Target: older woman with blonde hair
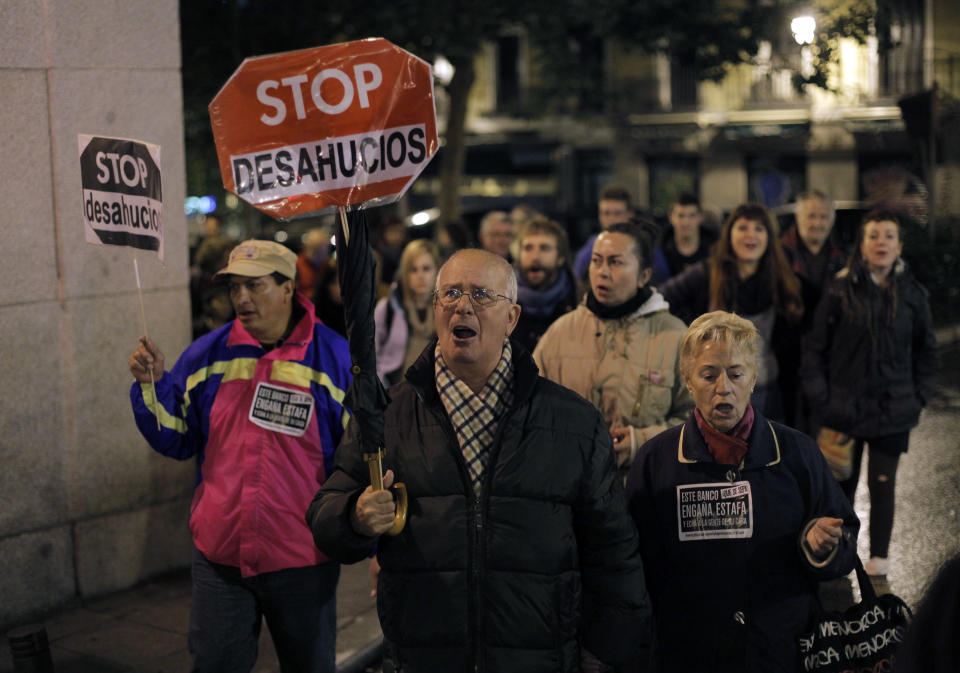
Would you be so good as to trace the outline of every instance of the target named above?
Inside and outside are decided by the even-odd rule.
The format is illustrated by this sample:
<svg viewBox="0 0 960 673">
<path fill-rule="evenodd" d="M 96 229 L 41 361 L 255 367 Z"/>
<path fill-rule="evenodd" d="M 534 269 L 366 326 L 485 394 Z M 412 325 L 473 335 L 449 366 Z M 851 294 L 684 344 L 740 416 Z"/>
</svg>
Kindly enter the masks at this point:
<svg viewBox="0 0 960 673">
<path fill-rule="evenodd" d="M 854 567 L 859 520 L 830 472 L 816 444 L 808 436 L 766 418 L 749 401 L 757 378 L 764 343 L 754 323 L 730 313 L 717 310 L 695 319 L 682 338 L 679 351 L 681 373 L 696 407 L 684 424 L 666 430 L 642 446 L 627 479 L 627 503 L 638 528 L 648 589 L 652 600 L 654 627 L 651 671 L 800 671 L 797 639 L 815 610 L 817 582 L 845 575 Z"/>
<path fill-rule="evenodd" d="M 375 326 L 375 343 L 378 374 L 386 387 L 401 380 L 405 371 L 417 358 L 425 346 L 436 334 L 432 306 L 432 296 L 440 263 L 438 247 L 430 240 L 416 239 L 406 245 L 401 255 L 394 282 L 391 286 L 388 296 L 378 302 L 374 312 Z"/>
</svg>

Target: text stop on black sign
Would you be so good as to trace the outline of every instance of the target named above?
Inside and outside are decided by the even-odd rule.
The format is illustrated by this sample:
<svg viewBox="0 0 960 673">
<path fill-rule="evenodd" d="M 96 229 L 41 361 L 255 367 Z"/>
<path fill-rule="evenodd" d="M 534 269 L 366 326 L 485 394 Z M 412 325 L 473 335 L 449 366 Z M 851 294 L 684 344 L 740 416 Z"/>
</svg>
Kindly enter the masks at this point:
<svg viewBox="0 0 960 673">
<path fill-rule="evenodd" d="M 88 243 L 118 245 L 156 251 L 162 261 L 162 187 L 159 146 L 128 139 L 98 137 L 81 134 L 78 138 L 83 196 L 83 216 L 85 224 L 85 237 Z"/>
</svg>

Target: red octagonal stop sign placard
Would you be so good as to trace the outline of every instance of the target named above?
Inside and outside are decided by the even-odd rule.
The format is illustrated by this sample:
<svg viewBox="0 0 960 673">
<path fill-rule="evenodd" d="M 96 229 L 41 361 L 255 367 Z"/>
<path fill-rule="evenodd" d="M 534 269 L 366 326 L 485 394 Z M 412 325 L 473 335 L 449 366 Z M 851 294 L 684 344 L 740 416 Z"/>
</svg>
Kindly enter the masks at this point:
<svg viewBox="0 0 960 673">
<path fill-rule="evenodd" d="M 359 204 L 380 205 L 398 200 L 436 152 L 438 145 L 432 75 L 430 65 L 381 37 L 246 59 L 210 103 L 209 109 L 224 186 L 265 213 L 277 218 L 289 218 L 333 207 Z"/>
</svg>

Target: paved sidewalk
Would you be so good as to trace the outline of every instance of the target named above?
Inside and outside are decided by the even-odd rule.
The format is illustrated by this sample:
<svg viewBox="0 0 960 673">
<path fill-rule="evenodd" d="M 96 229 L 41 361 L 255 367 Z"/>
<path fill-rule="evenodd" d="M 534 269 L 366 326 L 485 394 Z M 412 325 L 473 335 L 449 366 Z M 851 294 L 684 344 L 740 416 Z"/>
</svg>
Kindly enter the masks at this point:
<svg viewBox="0 0 960 673">
<path fill-rule="evenodd" d="M 43 623 L 47 630 L 56 673 L 184 673 L 191 669 L 186 637 L 190 604 L 190 581 L 188 571 L 183 571 L 103 598 L 87 601 L 49 616 Z M 338 591 L 338 624 L 337 663 L 341 663 L 369 643 L 381 637 L 374 599 L 369 594 L 368 563 L 343 566 Z M 260 655 L 253 673 L 279 673 L 280 668 L 265 624 L 260 641 Z M 6 632 L 0 644 L 0 673 L 11 673 L 13 666 Z"/>
</svg>

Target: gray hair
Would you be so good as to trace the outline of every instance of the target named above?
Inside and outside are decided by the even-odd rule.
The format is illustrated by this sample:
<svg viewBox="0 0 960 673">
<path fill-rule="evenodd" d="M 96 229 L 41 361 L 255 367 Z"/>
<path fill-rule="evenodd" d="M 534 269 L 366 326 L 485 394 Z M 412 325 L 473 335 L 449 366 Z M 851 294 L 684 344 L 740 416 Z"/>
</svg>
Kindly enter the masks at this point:
<svg viewBox="0 0 960 673">
<path fill-rule="evenodd" d="M 492 224 L 501 220 L 506 220 L 507 222 L 513 224 L 509 213 L 499 210 L 494 210 L 485 214 L 481 220 L 479 228 L 479 233 L 485 233 Z"/>
<path fill-rule="evenodd" d="M 718 310 L 701 315 L 691 323 L 681 341 L 679 351 L 680 367 L 684 378 L 688 376 L 693 362 L 703 345 L 708 342 L 723 343 L 741 350 L 747 357 L 755 372 L 759 372 L 762 349 L 762 339 L 755 325 L 748 320 L 732 313 Z"/>
<path fill-rule="evenodd" d="M 798 206 L 801 203 L 813 200 L 818 200 L 828 207 L 832 215 L 835 214 L 836 206 L 834 200 L 822 191 L 813 189 L 799 193 L 796 197 L 795 201 Z"/>
</svg>

